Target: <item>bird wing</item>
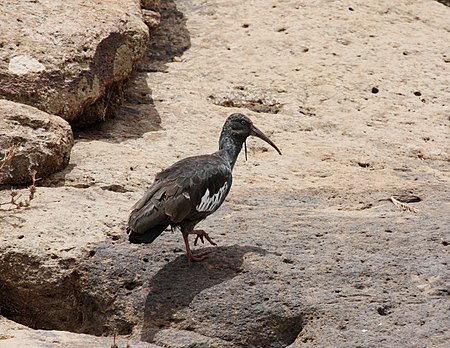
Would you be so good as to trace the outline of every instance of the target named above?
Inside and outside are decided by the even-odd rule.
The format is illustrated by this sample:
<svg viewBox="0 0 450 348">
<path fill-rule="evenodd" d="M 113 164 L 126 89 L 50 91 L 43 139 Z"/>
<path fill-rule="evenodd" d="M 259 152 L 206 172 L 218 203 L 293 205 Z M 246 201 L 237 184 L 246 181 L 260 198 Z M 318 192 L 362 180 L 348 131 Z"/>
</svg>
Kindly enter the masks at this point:
<svg viewBox="0 0 450 348">
<path fill-rule="evenodd" d="M 168 226 L 170 222 L 164 212 L 164 211 L 159 208 L 161 198 L 164 194 L 165 190 L 163 183 L 155 180 L 155 181 L 149 189 L 144 195 L 133 207 L 128 220 L 128 230 L 138 234 L 142 234 L 147 232 L 158 226 Z"/>
<path fill-rule="evenodd" d="M 158 173 L 153 184 L 145 194 L 134 206 L 129 218 L 129 228 L 138 233 L 142 233 L 158 225 L 170 223 L 176 225 L 186 219 L 193 220 L 201 220 L 219 208 L 228 193 L 231 186 L 231 169 L 221 157 L 212 155 L 206 155 L 187 158 L 177 162 L 162 172 Z"/>
</svg>

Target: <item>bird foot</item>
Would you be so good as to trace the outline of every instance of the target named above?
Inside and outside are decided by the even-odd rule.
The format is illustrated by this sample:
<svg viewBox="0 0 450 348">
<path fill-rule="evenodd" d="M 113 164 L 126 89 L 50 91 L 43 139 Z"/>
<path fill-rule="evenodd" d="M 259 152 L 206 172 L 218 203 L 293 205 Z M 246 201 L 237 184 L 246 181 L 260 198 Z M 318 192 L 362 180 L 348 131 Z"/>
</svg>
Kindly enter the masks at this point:
<svg viewBox="0 0 450 348">
<path fill-rule="evenodd" d="M 196 246 L 199 238 L 201 241 L 203 245 L 204 243 L 204 238 L 212 245 L 216 246 L 218 244 L 214 242 L 213 242 L 211 238 L 209 236 L 204 230 L 195 230 L 191 232 L 197 235 L 194 241 L 194 246 Z"/>
<path fill-rule="evenodd" d="M 204 260 L 208 257 L 208 253 L 203 253 L 193 254 L 192 252 L 189 254 L 187 254 L 188 259 L 189 263 L 194 262 L 200 262 Z"/>
</svg>

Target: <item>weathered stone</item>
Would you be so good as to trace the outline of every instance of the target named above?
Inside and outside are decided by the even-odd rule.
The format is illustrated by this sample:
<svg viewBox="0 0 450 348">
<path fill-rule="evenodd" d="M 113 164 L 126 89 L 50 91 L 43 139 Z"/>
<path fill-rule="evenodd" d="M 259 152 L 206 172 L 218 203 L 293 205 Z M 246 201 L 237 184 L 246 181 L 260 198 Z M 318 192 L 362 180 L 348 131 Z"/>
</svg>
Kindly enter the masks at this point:
<svg viewBox="0 0 450 348">
<path fill-rule="evenodd" d="M 40 72 L 45 70 L 45 66 L 36 59 L 32 57 L 24 55 L 20 55 L 12 58 L 10 60 L 8 68 L 9 71 L 14 74 L 19 75 L 36 72 Z"/>
<path fill-rule="evenodd" d="M 448 146 L 448 77 L 441 72 L 448 70 L 448 8 L 434 1 L 351 1 L 351 5 L 340 2 L 287 0 L 268 7 L 266 0 L 223 2 L 165 1 L 162 20 L 167 20 L 151 53 L 160 61 L 145 60 L 129 102 L 118 117 L 78 134 L 68 170 L 48 178 L 53 187 L 39 187 L 31 209 L 0 210 L 0 314 L 35 328 L 60 329 L 94 333 L 129 332 L 135 340 L 153 341 L 166 347 L 415 347 L 447 347 L 450 337 L 448 326 L 449 279 L 448 264 L 450 189 Z M 211 254 L 204 262 L 187 265 L 181 233 L 166 231 L 151 245 L 129 245 L 124 228 L 129 209 L 153 180 L 153 175 L 182 157 L 216 151 L 218 132 L 230 110 L 211 102 L 210 95 L 234 98 L 235 90 L 268 102 L 273 100 L 283 105 L 277 114 L 244 110 L 282 148 L 283 157 L 266 150 L 258 140 L 248 139 L 249 161 L 242 155 L 236 164 L 233 188 L 222 208 L 200 224 L 219 245 L 195 247 Z M 387 199 L 408 194 L 422 199 L 408 204 L 419 212 L 403 211 Z M 48 331 L 35 330 L 32 336 L 36 345 L 48 340 Z M 14 329 L 6 331 L 20 345 L 21 330 Z M 62 341 L 64 332 L 58 331 L 55 338 Z M 98 337 L 93 337 L 89 347 L 96 346 Z M 0 197 L 8 196 L 9 191 L 0 191 Z M 124 339 L 120 336 L 119 347 L 124 348 Z M 0 321 L 0 339 L 5 325 Z M 64 347 L 57 343 L 46 347 Z"/>
<path fill-rule="evenodd" d="M 160 0 L 141 0 L 140 3 L 141 3 L 141 7 L 144 9 L 153 11 L 158 12 L 160 8 Z"/>
<path fill-rule="evenodd" d="M 149 28 L 156 28 L 160 21 L 160 16 L 159 12 L 152 11 L 150 10 L 142 9 L 142 16 L 144 21 Z"/>
<path fill-rule="evenodd" d="M 96 260 L 91 253 L 93 246 L 106 239 L 110 229 L 105 223 L 105 215 L 98 210 L 92 208 L 103 194 L 109 195 L 111 201 L 121 202 L 125 205 L 121 194 L 100 189 L 86 189 L 66 188 L 58 199 L 49 201 L 45 197 L 53 188 L 38 187 L 35 198 L 29 209 L 18 209 L 12 212 L 0 209 L 0 237 L 2 248 L 0 260 L 0 310 L 2 314 L 18 322 L 34 328 L 63 330 L 96 334 L 102 334 L 106 330 L 111 333 L 116 329 L 120 333 L 130 333 L 130 322 L 117 319 L 117 325 L 113 320 L 108 321 L 110 306 L 114 302 L 115 294 L 102 291 L 105 284 L 101 283 L 88 290 L 90 276 L 85 267 L 80 267 L 81 260 Z M 83 211 L 92 210 L 100 213 L 97 217 L 95 227 L 89 222 L 89 228 L 82 228 L 76 234 L 69 217 L 76 217 L 86 221 Z M 41 217 L 38 223 L 29 224 L 21 217 L 29 214 L 34 215 L 46 209 L 45 219 Z M 108 220 L 119 221 L 124 213 L 120 207 L 110 209 Z M 21 225 L 20 229 L 10 229 L 11 225 Z"/>
<path fill-rule="evenodd" d="M 61 348 L 65 347 L 76 348 L 83 348 L 87 347 L 98 348 L 103 348 L 112 347 L 115 342 L 119 348 L 123 348 L 128 345 L 132 348 L 158 348 L 158 346 L 142 342 L 135 340 L 131 340 L 125 337 L 96 337 L 91 335 L 79 334 L 61 331 L 51 330 L 34 330 L 4 318 L 0 316 L 0 326 L 2 330 L 0 334 L 0 342 L 2 348 Z"/>
<path fill-rule="evenodd" d="M 70 152 L 73 145 L 73 137 L 70 125 L 60 117 L 48 114 L 33 107 L 5 100 L 0 100 L 0 159 L 5 157 L 9 152 L 13 151 L 12 158 L 0 165 L 0 184 L 23 184 L 31 181 L 33 171 L 36 171 L 36 178 L 42 178 L 61 170 L 68 164 L 70 157 Z"/>
<path fill-rule="evenodd" d="M 160 0 L 141 0 L 142 16 L 144 21 L 147 25 L 149 27 L 150 31 L 151 32 L 159 26 L 160 22 Z"/>
<path fill-rule="evenodd" d="M 74 126 L 82 126 L 104 119 L 114 112 L 121 103 L 123 81 L 128 78 L 133 69 L 146 50 L 149 36 L 148 28 L 142 20 L 139 0 L 99 0 L 86 2 L 82 0 L 58 1 L 45 0 L 41 1 L 0 2 L 0 96 L 18 102 L 34 106 L 48 113 L 60 116 Z M 151 11 L 146 14 L 146 20 L 152 31 L 158 24 L 157 9 L 159 2 L 155 1 Z"/>
</svg>

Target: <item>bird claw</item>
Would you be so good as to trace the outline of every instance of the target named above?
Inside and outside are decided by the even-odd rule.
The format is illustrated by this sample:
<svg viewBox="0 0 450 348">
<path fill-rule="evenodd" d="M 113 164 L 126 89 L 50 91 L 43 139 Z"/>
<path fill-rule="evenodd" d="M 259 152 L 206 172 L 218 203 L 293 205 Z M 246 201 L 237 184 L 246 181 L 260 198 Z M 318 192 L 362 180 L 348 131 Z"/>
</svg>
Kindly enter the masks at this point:
<svg viewBox="0 0 450 348">
<path fill-rule="evenodd" d="M 206 232 L 202 230 L 198 230 L 200 231 L 193 231 L 197 234 L 195 239 L 194 242 L 194 246 L 196 246 L 199 238 L 203 245 L 204 243 L 204 238 L 212 245 L 216 246 L 218 244 L 212 241 L 212 240 Z"/>
<path fill-rule="evenodd" d="M 204 243 L 204 236 L 202 235 L 197 235 L 194 241 L 194 246 L 198 246 L 197 245 L 198 240 L 199 238 L 202 243 L 203 245 Z"/>
<path fill-rule="evenodd" d="M 200 239 L 203 244 L 205 239 L 212 245 L 217 245 L 209 236 L 204 230 L 193 230 L 188 232 L 183 232 L 183 236 L 186 248 L 187 256 L 189 263 L 194 262 L 199 262 L 204 260 L 208 257 L 208 253 L 207 252 L 194 254 L 191 249 L 189 245 L 188 236 L 190 234 L 196 234 L 196 239 L 195 237 L 194 245 L 197 245 L 198 240 Z"/>
</svg>

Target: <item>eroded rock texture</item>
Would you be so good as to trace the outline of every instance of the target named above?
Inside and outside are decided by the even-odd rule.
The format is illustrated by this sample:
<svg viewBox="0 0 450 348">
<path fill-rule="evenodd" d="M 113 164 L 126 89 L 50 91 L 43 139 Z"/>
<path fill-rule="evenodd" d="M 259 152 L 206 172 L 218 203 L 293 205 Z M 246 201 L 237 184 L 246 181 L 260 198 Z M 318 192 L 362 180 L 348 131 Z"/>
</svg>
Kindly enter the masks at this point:
<svg viewBox="0 0 450 348">
<path fill-rule="evenodd" d="M 0 96 L 17 102 L 34 106 L 48 113 L 60 116 L 66 120 L 73 126 L 84 126 L 105 119 L 110 113 L 114 114 L 122 99 L 122 85 L 146 50 L 150 31 L 143 21 L 139 0 L 107 0 L 85 1 L 81 0 L 59 1 L 44 0 L 45 1 L 8 1 L 0 3 Z M 153 19 L 146 22 L 152 25 L 152 31 L 158 23 L 158 17 L 155 11 L 146 12 Z M 153 10 L 157 9 L 158 2 L 154 2 Z"/>
<path fill-rule="evenodd" d="M 124 348 L 129 338 L 132 348 L 143 346 L 240 348 L 245 347 L 447 347 L 450 337 L 448 321 L 450 194 L 448 124 L 449 9 L 435 1 L 313 1 L 202 1 L 166 0 L 162 6 L 161 25 L 127 95 L 128 101 L 117 117 L 77 133 L 68 168 L 43 180 L 29 209 L 0 210 L 0 312 L 10 320 L 0 320 L 0 347 L 67 347 L 110 347 L 114 330 L 119 333 L 118 346 Z M 188 266 L 181 233 L 166 231 L 151 245 L 130 245 L 124 225 L 130 208 L 152 182 L 154 175 L 180 158 L 216 151 L 220 128 L 228 115 L 238 110 L 250 116 L 284 152 L 280 157 L 257 139 L 248 140 L 248 161 L 242 153 L 235 166 L 233 187 L 223 207 L 200 224 L 218 244 L 217 248 L 198 244 L 195 251 L 210 252 L 208 260 Z M 403 210 L 389 199 L 394 196 L 409 202 L 410 210 Z M 9 191 L 0 191 L 0 203 L 8 198 Z"/>
<path fill-rule="evenodd" d="M 73 143 L 73 137 L 72 130 L 68 123 L 60 117 L 48 114 L 33 107 L 5 100 L 0 100 L 0 158 L 4 158 L 11 154 L 11 159 L 4 162 L 0 169 L 0 185 L 7 184 L 23 184 L 32 181 L 32 171 L 36 171 L 36 178 L 42 178 L 61 170 L 68 164 Z"/>
</svg>

